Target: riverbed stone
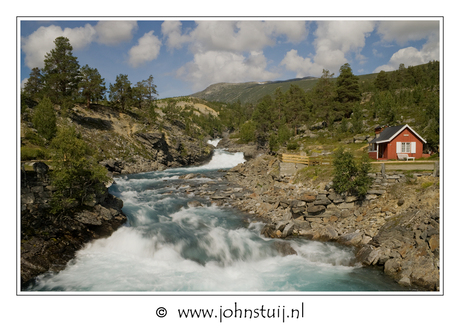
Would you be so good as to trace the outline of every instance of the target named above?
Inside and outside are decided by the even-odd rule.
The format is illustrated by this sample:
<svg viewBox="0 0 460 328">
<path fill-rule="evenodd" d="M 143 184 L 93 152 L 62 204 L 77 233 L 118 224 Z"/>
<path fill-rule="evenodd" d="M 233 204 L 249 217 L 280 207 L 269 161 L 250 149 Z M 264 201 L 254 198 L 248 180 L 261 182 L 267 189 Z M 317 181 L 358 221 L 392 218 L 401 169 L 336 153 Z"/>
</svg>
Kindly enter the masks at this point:
<svg viewBox="0 0 460 328">
<path fill-rule="evenodd" d="M 203 205 L 202 203 L 196 200 L 191 201 L 187 202 L 188 207 L 202 207 Z"/>
<path fill-rule="evenodd" d="M 310 215 L 318 215 L 324 212 L 325 212 L 326 208 L 324 205 L 312 205 L 314 206 L 309 206 L 307 209 L 307 213 Z"/>
<path fill-rule="evenodd" d="M 290 222 L 284 227 L 283 232 L 281 237 L 284 238 L 285 238 L 291 235 L 294 230 L 295 224 L 294 222 Z"/>
</svg>

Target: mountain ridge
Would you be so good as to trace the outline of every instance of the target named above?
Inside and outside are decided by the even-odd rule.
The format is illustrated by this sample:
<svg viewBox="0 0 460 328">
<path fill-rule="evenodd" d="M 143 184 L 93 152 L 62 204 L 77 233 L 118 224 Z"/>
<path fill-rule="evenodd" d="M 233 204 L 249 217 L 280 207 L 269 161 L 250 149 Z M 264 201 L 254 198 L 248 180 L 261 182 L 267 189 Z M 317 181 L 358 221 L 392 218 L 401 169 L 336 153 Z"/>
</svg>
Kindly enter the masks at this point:
<svg viewBox="0 0 460 328">
<path fill-rule="evenodd" d="M 311 89 L 316 83 L 319 78 L 309 76 L 307 77 L 284 80 L 258 82 L 254 81 L 237 83 L 221 82 L 212 84 L 205 89 L 201 91 L 194 93 L 189 96 L 203 99 L 209 101 L 223 102 L 230 103 L 235 102 L 239 100 L 242 103 L 254 103 L 267 94 L 272 94 L 279 86 L 283 92 L 289 89 L 291 84 L 296 84 L 305 90 Z"/>
</svg>

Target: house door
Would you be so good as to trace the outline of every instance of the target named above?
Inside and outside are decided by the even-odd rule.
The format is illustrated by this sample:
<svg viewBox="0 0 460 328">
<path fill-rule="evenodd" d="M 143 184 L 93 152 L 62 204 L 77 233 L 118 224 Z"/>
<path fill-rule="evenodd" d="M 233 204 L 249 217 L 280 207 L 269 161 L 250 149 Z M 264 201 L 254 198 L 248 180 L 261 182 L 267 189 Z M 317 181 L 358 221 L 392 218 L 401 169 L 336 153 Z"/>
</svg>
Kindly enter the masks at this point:
<svg viewBox="0 0 460 328">
<path fill-rule="evenodd" d="M 387 144 L 380 144 L 379 146 L 378 157 L 379 159 L 384 158 L 386 158 L 385 154 L 387 146 Z"/>
</svg>

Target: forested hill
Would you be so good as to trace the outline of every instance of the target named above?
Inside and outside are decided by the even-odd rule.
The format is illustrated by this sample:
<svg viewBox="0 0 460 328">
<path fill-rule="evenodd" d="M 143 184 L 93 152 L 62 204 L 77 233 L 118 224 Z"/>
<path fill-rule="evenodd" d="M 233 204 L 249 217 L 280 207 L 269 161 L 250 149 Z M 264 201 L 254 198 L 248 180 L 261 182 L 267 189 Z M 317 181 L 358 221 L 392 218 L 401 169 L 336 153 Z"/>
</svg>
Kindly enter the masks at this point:
<svg viewBox="0 0 460 328">
<path fill-rule="evenodd" d="M 275 90 L 279 87 L 284 93 L 288 90 L 291 84 L 297 85 L 304 90 L 312 89 L 319 79 L 315 77 L 303 77 L 305 78 L 292 79 L 284 81 L 249 82 L 241 83 L 217 83 L 211 85 L 204 90 L 193 94 L 191 96 L 209 101 L 216 102 L 231 103 L 239 101 L 242 103 L 255 103 L 266 95 L 274 94 Z"/>
<path fill-rule="evenodd" d="M 243 104 L 251 103 L 254 104 L 267 95 L 273 95 L 278 87 L 283 93 L 287 91 L 292 84 L 300 87 L 304 91 L 312 90 L 320 78 L 309 76 L 310 77 L 299 78 L 280 81 L 251 82 L 235 83 L 220 83 L 212 84 L 204 90 L 190 95 L 190 96 L 213 102 L 233 103 L 238 101 Z M 371 73 L 373 74 L 357 75 L 357 76 L 363 88 L 362 92 L 371 91 L 369 85 L 373 83 L 379 73 Z M 406 69 L 414 71 L 426 70 L 428 64 L 412 66 Z M 388 75 L 398 73 L 401 69 L 391 72 L 386 72 Z M 332 77 L 331 81 L 336 82 L 337 77 Z"/>
</svg>

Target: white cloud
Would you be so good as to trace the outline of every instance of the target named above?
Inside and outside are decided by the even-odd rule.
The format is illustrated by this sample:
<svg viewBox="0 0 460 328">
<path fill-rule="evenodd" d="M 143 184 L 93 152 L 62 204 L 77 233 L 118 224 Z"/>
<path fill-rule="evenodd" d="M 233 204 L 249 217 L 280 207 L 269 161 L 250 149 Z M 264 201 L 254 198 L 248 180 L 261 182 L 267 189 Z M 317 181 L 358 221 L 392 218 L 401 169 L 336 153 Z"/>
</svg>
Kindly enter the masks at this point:
<svg viewBox="0 0 460 328">
<path fill-rule="evenodd" d="M 131 40 L 135 31 L 137 30 L 138 26 L 136 21 L 101 21 L 94 27 L 97 33 L 97 42 L 102 44 L 109 45 L 114 45 L 118 44 L 122 42 Z"/>
<path fill-rule="evenodd" d="M 60 26 L 51 25 L 47 27 L 41 27 L 27 37 L 22 38 L 22 49 L 25 54 L 25 64 L 30 68 L 38 67 L 43 69 L 45 54 L 55 47 L 54 41 L 57 37 L 62 36 L 67 37 L 74 50 L 77 50 L 83 48 L 89 44 L 94 40 L 96 32 L 94 28 L 90 24 L 86 24 L 84 27 L 72 28 L 66 28 L 63 30 Z"/>
<path fill-rule="evenodd" d="M 299 42 L 306 38 L 308 34 L 306 27 L 306 23 L 302 21 L 196 21 L 196 27 L 187 34 L 181 34 L 181 23 L 168 21 L 162 24 L 162 32 L 168 39 L 168 46 L 172 48 L 179 48 L 185 43 L 190 43 L 192 53 L 204 52 L 212 50 L 217 51 L 248 51 L 261 50 L 266 47 L 275 45 L 277 37 L 284 36 L 290 42 Z"/>
<path fill-rule="evenodd" d="M 396 41 L 399 45 L 403 45 L 409 41 L 415 41 L 424 39 L 433 36 L 434 34 L 439 35 L 439 21 L 383 21 L 378 24 L 377 31 L 381 36 L 381 40 L 389 42 Z"/>
<path fill-rule="evenodd" d="M 206 87 L 213 83 L 224 82 L 232 82 L 259 81 L 270 80 L 276 78 L 277 74 L 266 70 L 267 63 L 265 57 L 262 52 L 255 51 L 250 53 L 246 58 L 244 55 L 226 51 L 207 51 L 207 52 L 195 54 L 194 60 L 181 67 L 176 73 L 179 77 L 187 81 L 193 82 L 195 90 L 198 90 Z"/>
<path fill-rule="evenodd" d="M 80 50 L 94 41 L 109 45 L 114 45 L 120 42 L 130 40 L 134 32 L 137 28 L 137 23 L 132 21 L 101 21 L 94 27 L 88 23 L 84 27 L 68 28 L 62 29 L 60 26 L 51 25 L 46 27 L 42 26 L 28 36 L 22 38 L 22 50 L 25 54 L 25 64 L 30 68 L 38 67 L 43 69 L 45 55 L 55 47 L 54 41 L 57 37 L 62 36 L 67 37 L 74 50 Z"/>
<path fill-rule="evenodd" d="M 365 60 L 360 52 L 365 45 L 366 38 L 374 29 L 376 23 L 369 21 L 324 21 L 318 23 L 318 27 L 315 33 L 317 37 L 314 42 L 316 50 L 316 54 L 314 58 L 315 63 L 333 72 L 338 72 L 339 68 L 348 61 L 345 56 L 350 53 L 354 53 L 357 59 L 361 61 Z"/>
<path fill-rule="evenodd" d="M 315 47 L 316 52 L 311 59 L 300 57 L 295 49 L 287 52 L 281 64 L 285 66 L 288 70 L 296 72 L 297 77 L 301 77 L 310 75 L 317 76 L 321 75 L 323 69 L 327 69 L 332 73 L 337 73 L 342 65 L 350 61 L 345 57 L 352 52 L 361 63 L 368 59 L 360 53 L 365 44 L 366 39 L 374 29 L 376 23 L 369 21 L 321 21 L 317 23 L 318 27 L 314 34 L 316 38 L 313 43 Z"/>
<path fill-rule="evenodd" d="M 166 39 L 166 44 L 169 49 L 181 49 L 183 44 L 189 42 L 190 38 L 188 35 L 182 35 L 181 31 L 182 23 L 178 21 L 166 21 L 162 23 L 161 28 L 162 33 Z"/>
<path fill-rule="evenodd" d="M 21 89 L 23 89 L 24 88 L 26 83 L 28 82 L 28 78 L 24 78 L 21 82 Z"/>
<path fill-rule="evenodd" d="M 381 22 L 378 27 L 378 31 L 383 41 L 390 42 L 394 41 L 401 45 L 411 41 L 427 40 L 420 50 L 414 47 L 408 47 L 400 49 L 394 53 L 387 64 L 377 67 L 374 72 L 398 70 L 400 64 L 404 64 L 406 67 L 423 64 L 433 60 L 440 60 L 439 33 L 439 22 L 435 21 L 392 21 L 390 22 Z"/>
<path fill-rule="evenodd" d="M 309 32 L 306 25 L 306 21 L 266 21 L 265 25 L 270 32 L 271 29 L 271 35 L 279 36 L 283 35 L 287 37 L 287 41 L 295 43 L 300 42 L 306 39 Z"/>
<path fill-rule="evenodd" d="M 162 44 L 157 36 L 153 35 L 154 31 L 153 30 L 147 33 L 146 33 L 138 40 L 138 44 L 130 49 L 128 53 L 129 55 L 129 64 L 133 67 L 138 67 L 146 62 L 154 60 L 158 56 Z"/>
<path fill-rule="evenodd" d="M 426 63 L 433 59 L 431 56 L 431 52 L 427 52 L 423 50 L 420 51 L 413 47 L 409 47 L 398 50 L 399 51 L 392 55 L 391 59 L 389 60 L 388 64 L 377 67 L 374 71 L 374 73 L 380 72 L 381 70 L 386 71 L 390 71 L 397 70 L 400 64 L 404 64 L 406 67 L 418 65 Z"/>
<path fill-rule="evenodd" d="M 312 62 L 310 58 L 304 58 L 298 55 L 297 50 L 293 49 L 287 52 L 280 64 L 285 66 L 287 70 L 291 71 L 296 72 L 296 77 L 298 78 L 305 77 L 309 75 L 317 76 L 322 74 L 322 67 Z"/>
<path fill-rule="evenodd" d="M 267 69 L 267 60 L 263 53 L 264 48 L 276 45 L 278 38 L 285 38 L 285 42 L 299 42 L 305 39 L 308 34 L 305 21 L 197 21 L 195 27 L 183 33 L 181 22 L 166 21 L 162 25 L 162 32 L 169 50 L 178 49 L 188 44 L 188 49 L 194 56 L 193 61 L 186 64 L 177 71 L 177 76 L 185 80 L 193 82 L 195 88 L 206 87 L 210 84 L 220 82 L 241 82 L 251 80 L 261 81 L 276 78 L 278 74 Z"/>
</svg>

